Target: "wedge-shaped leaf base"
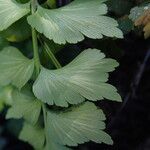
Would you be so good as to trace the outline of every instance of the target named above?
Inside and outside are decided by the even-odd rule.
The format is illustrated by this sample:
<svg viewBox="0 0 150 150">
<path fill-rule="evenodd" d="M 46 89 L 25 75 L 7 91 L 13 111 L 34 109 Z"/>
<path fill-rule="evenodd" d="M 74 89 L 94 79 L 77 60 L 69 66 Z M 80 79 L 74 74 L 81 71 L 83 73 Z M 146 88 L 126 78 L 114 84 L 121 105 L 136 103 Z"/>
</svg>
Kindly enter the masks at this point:
<svg viewBox="0 0 150 150">
<path fill-rule="evenodd" d="M 16 0 L 0 0 L 0 31 L 1 31 L 8 28 L 8 27 L 21 18 L 30 12 L 30 3 L 24 4 L 20 4 L 15 1 Z"/>
<path fill-rule="evenodd" d="M 116 88 L 109 84 L 105 83 L 108 79 L 108 72 L 110 72 L 114 70 L 118 65 L 118 64 L 115 60 L 111 59 L 106 59 L 104 54 L 99 51 L 100 50 L 94 49 L 90 49 L 83 51 L 80 55 L 69 64 L 66 66 L 60 69 L 54 70 L 50 70 L 43 68 L 42 69 L 38 78 L 34 84 L 33 87 L 33 91 L 36 97 L 46 103 L 50 105 L 56 104 L 54 105 L 60 106 L 67 107 L 68 103 L 73 104 L 77 104 L 82 102 L 86 99 L 85 98 L 89 100 L 94 101 L 100 100 L 105 98 L 116 101 L 121 101 L 121 98 L 117 92 Z"/>
<path fill-rule="evenodd" d="M 72 43 L 76 43 L 83 40 L 85 35 L 86 36 L 93 39 L 101 39 L 104 35 L 109 37 L 113 37 L 122 38 L 123 36 L 121 30 L 117 28 L 118 24 L 115 20 L 109 17 L 104 16 L 107 12 L 107 6 L 102 3 L 106 0 L 76 0 L 64 7 L 57 9 L 50 10 L 43 8 L 39 6 L 37 12 L 34 14 L 28 17 L 28 21 L 31 26 L 41 33 L 43 33 L 47 38 L 52 39 L 53 39 L 55 43 L 64 44 L 67 42 Z"/>
<path fill-rule="evenodd" d="M 4 86 L 5 85 L 11 84 L 19 88 L 19 89 L 23 87 L 31 77 L 33 73 L 34 67 L 34 61 L 29 59 L 22 55 L 22 54 L 19 50 L 14 47 L 5 47 L 0 53 L 0 71 L 1 69 L 0 76 L 0 85 Z"/>
<path fill-rule="evenodd" d="M 73 107 L 63 112 L 51 112 L 53 111 L 48 112 L 47 119 L 48 128 L 49 132 L 48 132 L 50 139 L 52 139 L 63 145 L 73 146 L 77 146 L 79 144 L 90 141 L 90 140 L 99 143 L 103 142 L 107 144 L 113 144 L 113 142 L 111 138 L 108 134 L 103 131 L 105 128 L 105 124 L 103 121 L 105 120 L 105 116 L 102 110 L 98 109 L 94 104 L 90 102 L 87 102 L 75 107 Z"/>
<path fill-rule="evenodd" d="M 36 124 L 39 118 L 39 117 L 41 110 L 41 102 L 38 100 L 33 96 L 22 93 L 16 90 L 13 93 L 13 99 L 14 101 L 12 106 L 8 111 L 6 117 L 8 119 L 12 118 L 17 119 L 23 118 L 28 122 L 34 125 L 35 124 Z"/>
<path fill-rule="evenodd" d="M 19 139 L 29 143 L 30 144 L 36 149 L 34 150 L 44 150 L 45 136 L 43 128 L 42 129 L 39 125 L 31 126 L 30 124 L 26 123 L 24 123 L 24 125 L 19 137 Z"/>
<path fill-rule="evenodd" d="M 45 133 L 44 129 L 38 125 L 32 126 L 32 125 L 25 122 L 19 137 L 19 139 L 24 141 L 28 143 L 33 146 L 35 150 L 71 150 L 71 149 L 59 144 L 52 141 L 52 139 L 46 139 L 46 134 L 48 133 Z"/>
<path fill-rule="evenodd" d="M 54 142 L 54 141 L 51 140 L 53 139 L 48 139 L 47 142 L 46 146 L 44 150 L 73 150 L 67 147 Z"/>
</svg>

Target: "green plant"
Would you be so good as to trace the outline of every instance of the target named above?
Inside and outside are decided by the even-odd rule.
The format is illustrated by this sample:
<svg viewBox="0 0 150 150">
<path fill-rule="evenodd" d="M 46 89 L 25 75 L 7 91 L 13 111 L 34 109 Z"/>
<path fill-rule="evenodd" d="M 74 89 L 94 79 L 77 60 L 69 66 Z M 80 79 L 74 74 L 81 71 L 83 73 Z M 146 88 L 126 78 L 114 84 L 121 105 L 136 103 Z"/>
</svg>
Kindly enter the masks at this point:
<svg viewBox="0 0 150 150">
<path fill-rule="evenodd" d="M 62 46 L 55 45 L 51 40 L 58 44 L 75 43 L 84 40 L 84 36 L 94 39 L 100 39 L 104 37 L 102 36 L 121 38 L 123 37 L 121 30 L 117 28 L 118 24 L 113 18 L 105 16 L 107 12 L 107 6 L 104 4 L 105 0 L 76 0 L 61 8 L 57 9 L 49 9 L 50 1 L 48 1 L 43 5 L 39 5 L 37 0 L 26 1 L 4 0 L 0 0 L 0 28 L 1 34 L 11 42 L 19 42 L 32 36 L 33 52 L 33 59 L 28 59 L 29 55 L 24 56 L 18 49 L 4 42 L 4 47 L 0 53 L 0 85 L 3 87 L 9 87 L 10 95 L 13 99 L 7 104 L 11 105 L 7 113 L 6 118 L 8 119 L 12 118 L 17 119 L 24 118 L 24 125 L 20 134 L 19 138 L 31 144 L 35 149 L 46 150 L 63 150 L 71 149 L 66 146 L 76 146 L 79 144 L 90 141 L 90 140 L 99 143 L 103 142 L 107 144 L 113 144 L 111 137 L 104 131 L 105 127 L 105 116 L 102 110 L 98 108 L 94 105 L 93 101 L 101 100 L 105 98 L 114 101 L 121 102 L 121 97 L 117 92 L 116 88 L 106 82 L 108 81 L 108 73 L 113 71 L 118 64 L 115 60 L 105 58 L 105 56 L 100 50 L 94 49 L 88 49 L 84 51 L 70 63 L 63 67 L 55 57 L 55 52 L 54 47 L 60 48 Z M 57 69 L 53 70 L 48 64 L 42 63 L 43 61 L 41 57 L 40 49 L 48 54 L 44 58 L 46 60 L 48 56 Z M 19 28 L 20 22 L 26 25 Z M 13 37 L 8 36 L 8 29 L 12 36 Z M 84 100 L 92 101 L 91 103 Z M 29 25 L 31 26 L 31 30 L 29 29 Z"/>
</svg>

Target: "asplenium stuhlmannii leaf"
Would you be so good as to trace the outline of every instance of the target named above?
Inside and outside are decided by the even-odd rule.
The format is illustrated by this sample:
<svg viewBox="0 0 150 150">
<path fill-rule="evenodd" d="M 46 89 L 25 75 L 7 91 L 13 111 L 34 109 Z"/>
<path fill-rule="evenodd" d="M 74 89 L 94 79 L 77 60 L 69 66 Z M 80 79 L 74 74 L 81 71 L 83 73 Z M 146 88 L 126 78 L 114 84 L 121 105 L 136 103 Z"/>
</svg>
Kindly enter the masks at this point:
<svg viewBox="0 0 150 150">
<path fill-rule="evenodd" d="M 16 48 L 14 47 L 5 47 L 0 53 L 0 71 L 1 69 L 0 76 L 0 85 L 6 85 L 11 83 L 13 85 L 19 88 L 19 89 L 23 87 L 27 82 L 29 80 L 33 73 L 34 67 L 34 61 L 27 58 Z"/>
<path fill-rule="evenodd" d="M 77 104 L 82 102 L 86 99 L 93 101 L 100 100 L 106 98 L 112 100 L 121 101 L 121 98 L 117 92 L 116 88 L 111 85 L 107 83 L 108 79 L 108 72 L 110 72 L 114 70 L 118 65 L 118 63 L 114 60 L 105 58 L 105 55 L 98 50 L 96 49 L 88 49 L 84 51 L 68 65 L 60 69 L 54 70 L 49 70 L 43 67 L 42 68 L 39 76 L 33 86 L 33 91 L 36 97 L 44 102 L 49 104 L 50 105 L 57 104 L 55 105 L 66 107 L 68 106 L 68 103 L 73 104 Z"/>
<path fill-rule="evenodd" d="M 122 38 L 123 36 L 121 30 L 117 28 L 118 24 L 115 20 L 109 17 L 105 16 L 104 16 L 107 12 L 107 6 L 102 3 L 106 0 L 76 0 L 64 7 L 56 9 L 50 10 L 43 8 L 39 6 L 37 12 L 34 14 L 28 17 L 28 21 L 31 26 L 35 28 L 38 32 L 43 33 L 47 38 L 52 39 L 53 39 L 55 43 L 64 44 L 67 42 L 72 43 L 76 43 L 83 40 L 85 35 L 86 36 L 93 39 L 101 39 L 104 35 L 110 37 L 115 37 Z"/>
<path fill-rule="evenodd" d="M 73 150 L 65 146 L 58 144 L 60 143 L 55 143 L 53 140 L 52 142 L 50 138 L 47 142 L 46 146 L 45 146 L 44 150 Z"/>
<path fill-rule="evenodd" d="M 29 143 L 30 144 L 37 150 L 42 150 L 44 149 L 45 137 L 43 127 L 42 129 L 39 125 L 31 126 L 30 124 L 26 123 L 24 123 L 24 125 L 19 137 L 19 139 Z"/>
<path fill-rule="evenodd" d="M 72 150 L 64 146 L 59 144 L 52 141 L 52 139 L 47 139 L 49 140 L 47 142 L 45 147 L 45 136 L 44 129 L 42 128 L 38 125 L 32 126 L 32 125 L 25 122 L 19 137 L 19 139 L 24 141 L 28 143 L 34 147 L 35 149 L 36 150 Z"/>
<path fill-rule="evenodd" d="M 13 93 L 13 99 L 14 101 L 12 107 L 8 109 L 8 111 L 6 117 L 8 119 L 12 118 L 17 119 L 23 118 L 28 122 L 34 125 L 35 124 L 36 124 L 39 118 L 41 110 L 41 102 L 34 97 L 35 96 L 25 94 L 18 91 L 16 89 Z"/>
<path fill-rule="evenodd" d="M 86 102 L 82 104 L 71 108 L 63 112 L 57 112 L 49 111 L 47 115 L 47 120 L 48 132 L 50 139 L 52 139 L 60 144 L 65 145 L 72 146 L 76 146 L 85 142 L 92 141 L 99 143 L 103 142 L 107 144 L 113 144 L 113 142 L 111 138 L 108 134 L 103 131 L 105 129 L 105 125 L 104 120 L 105 120 L 105 116 L 102 110 L 98 109 L 93 103 L 89 102 Z"/>
<path fill-rule="evenodd" d="M 24 4 L 17 3 L 15 0 L 0 0 L 0 31 L 1 31 L 7 28 L 15 22 L 30 12 L 30 3 Z"/>
</svg>

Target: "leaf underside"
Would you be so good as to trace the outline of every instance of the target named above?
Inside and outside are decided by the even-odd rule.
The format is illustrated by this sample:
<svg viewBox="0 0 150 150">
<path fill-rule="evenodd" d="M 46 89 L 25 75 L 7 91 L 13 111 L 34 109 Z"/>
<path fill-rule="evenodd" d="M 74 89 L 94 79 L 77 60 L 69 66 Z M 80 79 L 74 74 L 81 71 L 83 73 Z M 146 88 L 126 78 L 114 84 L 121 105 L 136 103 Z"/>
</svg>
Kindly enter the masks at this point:
<svg viewBox="0 0 150 150">
<path fill-rule="evenodd" d="M 41 7 L 39 6 L 37 11 L 35 14 L 31 15 L 27 18 L 30 25 L 35 28 L 38 32 L 43 33 L 47 38 L 52 39 L 53 39 L 55 43 L 64 44 L 67 42 L 70 43 L 76 43 L 83 40 L 85 36 L 94 39 L 99 39 L 103 38 L 103 35 L 110 37 L 114 37 L 121 38 L 123 37 L 121 30 L 117 28 L 118 24 L 115 20 L 109 17 L 105 16 L 104 16 L 107 12 L 107 6 L 102 3 L 106 0 L 93 0 L 95 1 L 87 0 L 75 0 L 68 5 L 58 9 L 49 10 Z"/>
<path fill-rule="evenodd" d="M 21 18 L 30 12 L 30 5 L 29 3 L 25 4 L 20 4 L 18 3 L 14 0 L 0 0 L 0 22 L 1 20 L 0 27 L 0 31 L 1 31 L 8 28 L 8 27 Z"/>
<path fill-rule="evenodd" d="M 29 143 L 30 144 L 37 150 L 43 150 L 44 145 L 45 141 L 45 139 L 44 130 L 38 125 L 32 126 L 29 124 L 25 122 L 19 137 L 19 139 Z"/>
<path fill-rule="evenodd" d="M 31 77 L 33 73 L 34 67 L 34 61 L 29 59 L 24 56 L 23 55 L 17 48 L 13 47 L 5 47 L 0 53 L 0 71 L 1 69 L 0 78 L 0 85 L 7 85 L 11 83 L 13 85 L 19 88 L 19 89 L 23 87 Z"/>
<path fill-rule="evenodd" d="M 48 141 L 45 146 L 45 136 L 44 129 L 38 125 L 34 125 L 34 126 L 25 122 L 19 137 L 19 139 L 24 141 L 32 145 L 35 149 L 36 150 L 71 150 L 71 149 L 59 144 L 54 142 L 54 141 L 51 140 L 53 139 L 47 139 Z"/>
<path fill-rule="evenodd" d="M 36 124 L 39 118 L 41 110 L 41 102 L 38 100 L 33 96 L 22 93 L 16 90 L 13 93 L 13 99 L 14 101 L 12 107 L 9 109 L 8 110 L 6 117 L 8 119 L 12 118 L 16 119 L 20 119 L 23 118 L 28 122 L 34 125 L 35 124 Z"/>
<path fill-rule="evenodd" d="M 104 124 L 105 117 L 104 113 L 99 109 L 92 103 L 91 102 L 87 102 L 80 105 L 67 110 L 63 112 L 57 112 L 49 111 L 47 115 L 47 122 L 49 138 L 52 139 L 58 143 L 64 145 L 72 146 L 76 146 L 85 142 L 92 141 L 99 143 L 103 142 L 107 144 L 113 144 L 113 142 L 111 138 L 108 134 L 103 131 L 105 128 L 105 122 Z"/>
<path fill-rule="evenodd" d="M 17 87 L 13 92 L 13 102 L 12 106 L 8 111 L 6 118 L 8 119 L 12 118 L 17 119 L 24 118 L 26 122 L 25 122 L 19 138 L 32 145 L 37 150 L 70 150 L 70 148 L 63 146 L 76 146 L 85 142 L 92 141 L 99 143 L 113 144 L 111 137 L 104 131 L 105 127 L 105 116 L 102 110 L 97 108 L 92 102 L 83 102 L 87 99 L 91 101 L 103 100 L 104 98 L 115 101 L 121 101 L 121 96 L 117 93 L 117 89 L 111 85 L 107 83 L 109 77 L 108 73 L 113 71 L 118 64 L 114 59 L 107 59 L 103 53 L 96 49 L 88 49 L 84 51 L 70 63 L 61 69 L 51 70 L 41 67 L 41 71 L 33 86 L 33 91 L 37 99 L 32 94 L 28 95 L 19 91 L 30 79 L 34 70 L 34 61 L 27 58 L 15 47 L 10 46 L 3 49 L 0 53 L 0 86 L 3 86 L 11 84 Z M 94 39 L 100 39 L 104 36 L 122 38 L 123 36 L 121 31 L 118 27 L 118 22 L 109 17 L 105 16 L 107 12 L 107 6 L 103 3 L 106 0 L 75 0 L 68 5 L 61 8 L 50 10 L 38 6 L 37 12 L 27 17 L 28 23 L 40 33 L 42 33 L 48 38 L 59 44 L 72 43 L 76 43 L 83 40 L 85 36 Z M 0 0 L 0 31 L 5 30 L 18 20 L 30 12 L 30 3 L 22 4 L 18 3 L 14 0 Z M 38 99 L 50 105 L 55 105 L 63 107 L 68 107 L 69 104 L 79 104 L 63 111 L 47 111 L 46 122 L 44 129 L 38 123 L 41 111 L 41 103 Z"/>
<path fill-rule="evenodd" d="M 108 72 L 110 72 L 114 70 L 118 65 L 118 64 L 115 60 L 111 59 L 106 59 L 104 54 L 99 51 L 100 50 L 94 49 L 88 49 L 84 51 L 81 54 L 69 64 L 66 66 L 60 69 L 54 70 L 50 70 L 43 68 L 42 68 L 39 76 L 35 82 L 33 86 L 33 91 L 36 97 L 44 102 L 50 104 L 48 105 L 52 105 L 54 104 L 58 106 L 68 107 L 68 103 L 73 104 L 77 104 L 82 102 L 85 101 L 85 98 L 92 101 L 95 101 L 104 99 L 104 98 L 116 101 L 121 101 L 121 98 L 117 92 L 116 88 L 106 82 L 108 81 Z"/>
<path fill-rule="evenodd" d="M 71 149 L 65 146 L 59 144 L 55 142 L 50 139 L 48 139 L 48 141 L 44 150 L 71 150 Z"/>
</svg>

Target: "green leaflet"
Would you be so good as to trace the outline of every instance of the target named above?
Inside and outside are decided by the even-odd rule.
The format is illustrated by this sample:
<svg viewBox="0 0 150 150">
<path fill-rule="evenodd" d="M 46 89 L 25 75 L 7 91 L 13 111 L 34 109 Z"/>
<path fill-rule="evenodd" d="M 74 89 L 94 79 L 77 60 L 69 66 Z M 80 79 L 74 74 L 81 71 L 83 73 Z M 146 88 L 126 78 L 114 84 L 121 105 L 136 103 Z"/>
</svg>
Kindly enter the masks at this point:
<svg viewBox="0 0 150 150">
<path fill-rule="evenodd" d="M 101 39 L 104 35 L 110 37 L 115 37 L 122 38 L 123 36 L 121 30 L 117 28 L 118 24 L 115 20 L 109 17 L 104 16 L 107 12 L 107 6 L 102 3 L 106 0 L 93 0 L 95 1 L 87 0 L 76 0 L 64 7 L 57 9 L 50 10 L 43 8 L 39 6 L 37 12 L 27 18 L 30 25 L 34 28 L 39 32 L 44 34 L 47 38 L 52 39 L 53 39 L 55 43 L 64 44 L 67 42 L 72 43 L 76 43 L 83 40 L 84 39 L 84 35 L 90 38 L 95 39 Z"/>
<path fill-rule="evenodd" d="M 133 8 L 134 9 L 131 9 L 130 13 L 129 18 L 133 20 L 131 21 L 134 21 L 138 19 L 139 17 L 143 15 L 146 10 L 150 9 L 150 4 L 147 5 L 139 7 L 138 6 Z"/>
<path fill-rule="evenodd" d="M 39 125 L 31 126 L 30 124 L 26 123 L 24 123 L 24 125 L 19 137 L 19 139 L 29 143 L 30 144 L 37 150 L 41 150 L 45 149 L 42 147 L 44 147 L 45 139 L 44 131 Z"/>
<path fill-rule="evenodd" d="M 71 150 L 71 149 L 67 147 L 54 142 L 54 141 L 49 140 L 47 143 L 47 144 L 44 150 Z"/>
<path fill-rule="evenodd" d="M 49 104 L 51 105 L 55 104 L 58 106 L 62 106 L 67 107 L 68 103 L 73 104 L 77 104 L 82 102 L 86 99 L 93 101 L 100 100 L 104 98 L 108 98 L 106 99 L 121 101 L 121 98 L 117 92 L 116 88 L 111 85 L 107 83 L 108 79 L 108 72 L 110 72 L 114 70 L 118 65 L 118 64 L 115 60 L 111 59 L 106 59 L 104 54 L 99 51 L 100 50 L 94 49 L 88 49 L 84 51 L 81 54 L 69 64 L 66 66 L 60 69 L 54 70 L 49 70 L 42 67 L 40 74 L 33 86 L 33 91 L 36 97 L 44 102 Z"/>
<path fill-rule="evenodd" d="M 12 106 L 8 111 L 6 117 L 8 119 L 13 118 L 18 119 L 23 118 L 27 121 L 33 124 L 33 125 L 36 124 L 39 118 L 39 117 L 41 110 L 41 102 L 34 97 L 35 96 L 24 94 L 16 90 L 13 93 L 13 98 L 14 102 Z"/>
<path fill-rule="evenodd" d="M 30 3 L 24 4 L 20 4 L 18 3 L 14 0 L 0 0 L 0 31 L 1 31 L 7 28 L 15 22 L 30 12 Z"/>
<path fill-rule="evenodd" d="M 35 150 L 72 150 L 62 145 L 58 144 L 54 142 L 50 139 L 48 139 L 48 143 L 47 141 L 45 148 L 44 146 L 45 142 L 45 136 L 44 129 L 42 128 L 38 125 L 33 126 L 25 122 L 19 137 L 19 139 L 24 141 L 27 142 L 33 146 Z"/>
<path fill-rule="evenodd" d="M 34 66 L 34 61 L 29 59 L 22 55 L 22 54 L 19 50 L 14 47 L 5 47 L 0 53 L 0 71 L 1 69 L 0 78 L 0 85 L 7 85 L 11 83 L 12 84 L 20 89 L 21 88 L 25 85 L 32 75 L 33 74 Z"/>
<path fill-rule="evenodd" d="M 76 146 L 85 142 L 92 141 L 99 143 L 103 142 L 107 144 L 113 144 L 113 142 L 111 138 L 108 134 L 103 131 L 105 128 L 105 122 L 104 124 L 105 116 L 101 109 L 98 109 L 93 103 L 87 102 L 80 105 L 67 110 L 63 112 L 59 112 L 49 111 L 47 115 L 47 122 L 49 137 L 55 141 L 63 145 L 74 146 Z"/>
</svg>

